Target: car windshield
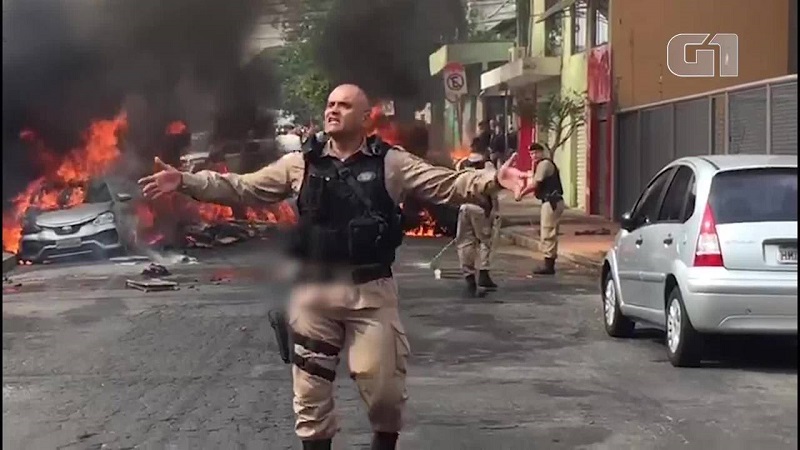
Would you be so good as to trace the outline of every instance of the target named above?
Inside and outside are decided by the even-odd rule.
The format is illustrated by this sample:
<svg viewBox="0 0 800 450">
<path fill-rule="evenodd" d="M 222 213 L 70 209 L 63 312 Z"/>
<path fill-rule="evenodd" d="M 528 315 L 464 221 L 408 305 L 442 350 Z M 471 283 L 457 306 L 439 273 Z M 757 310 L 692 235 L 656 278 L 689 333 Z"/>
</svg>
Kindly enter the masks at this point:
<svg viewBox="0 0 800 450">
<path fill-rule="evenodd" d="M 99 180 L 91 180 L 86 187 L 86 194 L 84 199 L 84 203 L 100 203 L 112 201 L 112 195 L 106 182 Z"/>
<path fill-rule="evenodd" d="M 756 222 L 797 221 L 797 168 L 765 168 L 729 171 L 719 173 L 713 178 L 710 195 L 710 202 L 717 224 Z"/>
</svg>

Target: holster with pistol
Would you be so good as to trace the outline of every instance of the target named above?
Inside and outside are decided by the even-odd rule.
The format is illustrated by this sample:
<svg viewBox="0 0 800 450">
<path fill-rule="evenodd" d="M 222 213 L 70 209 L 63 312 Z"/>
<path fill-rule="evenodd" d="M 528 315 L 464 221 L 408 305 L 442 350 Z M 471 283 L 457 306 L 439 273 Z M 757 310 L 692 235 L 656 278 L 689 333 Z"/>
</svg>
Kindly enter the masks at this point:
<svg viewBox="0 0 800 450">
<path fill-rule="evenodd" d="M 544 201 L 548 202 L 553 210 L 555 211 L 557 208 L 558 203 L 563 200 L 563 195 L 557 192 L 553 192 L 551 193 L 546 195 Z"/>
<path fill-rule="evenodd" d="M 280 309 L 274 309 L 269 311 L 268 315 L 269 321 L 274 331 L 280 355 L 283 362 L 289 365 L 292 361 L 292 348 L 291 335 L 289 332 L 289 325 L 288 318 L 284 310 Z"/>
</svg>

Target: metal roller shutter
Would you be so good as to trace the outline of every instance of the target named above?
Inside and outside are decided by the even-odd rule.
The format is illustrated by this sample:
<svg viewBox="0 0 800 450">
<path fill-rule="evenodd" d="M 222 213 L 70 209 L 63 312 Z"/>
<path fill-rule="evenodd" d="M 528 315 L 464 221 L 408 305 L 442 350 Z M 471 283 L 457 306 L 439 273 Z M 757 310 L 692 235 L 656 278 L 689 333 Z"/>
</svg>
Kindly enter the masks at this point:
<svg viewBox="0 0 800 450">
<path fill-rule="evenodd" d="M 711 153 L 710 133 L 709 112 L 709 105 L 710 99 L 706 98 L 682 102 L 675 104 L 675 158 L 690 156 L 694 156 L 707 155 Z"/>
<path fill-rule="evenodd" d="M 767 105 L 766 88 L 759 88 L 745 91 L 730 93 L 729 98 L 729 111 L 730 115 L 729 130 L 729 154 L 767 154 L 766 139 L 767 126 L 766 119 L 767 113 L 766 109 Z"/>
<path fill-rule="evenodd" d="M 797 154 L 797 82 L 771 87 L 771 154 Z"/>
<path fill-rule="evenodd" d="M 586 199 L 587 183 L 587 146 L 586 127 L 582 125 L 575 130 L 574 136 L 576 144 L 576 194 L 577 198 L 576 205 L 579 210 L 587 211 Z"/>
</svg>

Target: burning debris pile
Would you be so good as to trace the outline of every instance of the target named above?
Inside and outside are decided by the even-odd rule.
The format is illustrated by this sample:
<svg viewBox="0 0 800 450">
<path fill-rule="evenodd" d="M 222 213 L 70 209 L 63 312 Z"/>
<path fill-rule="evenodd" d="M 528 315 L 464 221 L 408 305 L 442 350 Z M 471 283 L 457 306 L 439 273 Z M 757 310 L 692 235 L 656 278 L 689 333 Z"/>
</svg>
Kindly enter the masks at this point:
<svg viewBox="0 0 800 450">
<path fill-rule="evenodd" d="M 409 199 L 401 206 L 404 212 L 406 236 L 429 237 L 455 236 L 458 209 L 448 206 L 421 204 L 414 199 Z M 380 136 L 382 140 L 391 144 L 401 146 L 411 153 L 423 158 L 428 157 L 428 145 L 427 126 L 422 122 L 410 124 L 400 124 L 384 114 L 382 107 L 379 105 L 372 108 L 370 119 L 372 129 L 371 133 Z M 449 163 L 454 166 L 457 161 L 468 156 L 471 151 L 467 148 L 456 148 L 449 152 Z"/>
<path fill-rule="evenodd" d="M 37 219 L 43 213 L 76 210 L 89 204 L 113 201 L 111 191 L 99 201 L 93 197 L 93 186 L 115 173 L 123 154 L 120 143 L 127 129 L 127 117 L 123 112 L 113 119 L 93 121 L 82 145 L 61 156 L 51 151 L 33 130 L 24 130 L 20 136 L 31 149 L 44 175 L 30 183 L 20 194 L 13 198 L 3 214 L 3 251 L 25 256 L 22 246 L 23 236 L 37 236 L 37 243 L 54 239 L 56 234 L 62 235 L 65 228 L 81 228 L 105 213 L 85 218 L 79 223 L 55 227 L 41 225 Z M 205 248 L 217 245 L 224 245 L 258 236 L 280 224 L 293 224 L 296 220 L 294 210 L 286 202 L 265 209 L 249 208 L 235 208 L 197 202 L 179 193 L 149 202 L 140 196 L 137 187 L 134 192 L 125 192 L 132 205 L 127 211 L 130 217 L 109 216 L 115 225 L 115 237 L 127 248 L 168 246 Z M 172 135 L 180 126 L 173 122 L 166 131 Z M 83 239 L 79 237 L 75 247 L 80 247 Z M 100 185 L 108 188 L 104 181 Z"/>
</svg>

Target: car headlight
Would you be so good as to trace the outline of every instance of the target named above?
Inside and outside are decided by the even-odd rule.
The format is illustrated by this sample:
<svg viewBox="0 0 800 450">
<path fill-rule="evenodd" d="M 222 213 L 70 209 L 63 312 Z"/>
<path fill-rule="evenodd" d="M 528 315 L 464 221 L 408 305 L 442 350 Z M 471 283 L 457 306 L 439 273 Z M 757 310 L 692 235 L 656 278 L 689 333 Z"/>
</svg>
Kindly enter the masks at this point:
<svg viewBox="0 0 800 450">
<path fill-rule="evenodd" d="M 38 233 L 43 230 L 36 224 L 32 222 L 28 222 L 23 225 L 22 234 L 25 235 L 34 234 Z"/>
<path fill-rule="evenodd" d="M 106 212 L 101 214 L 93 221 L 94 226 L 95 225 L 105 225 L 113 223 L 115 218 L 114 214 L 111 212 Z"/>
</svg>

